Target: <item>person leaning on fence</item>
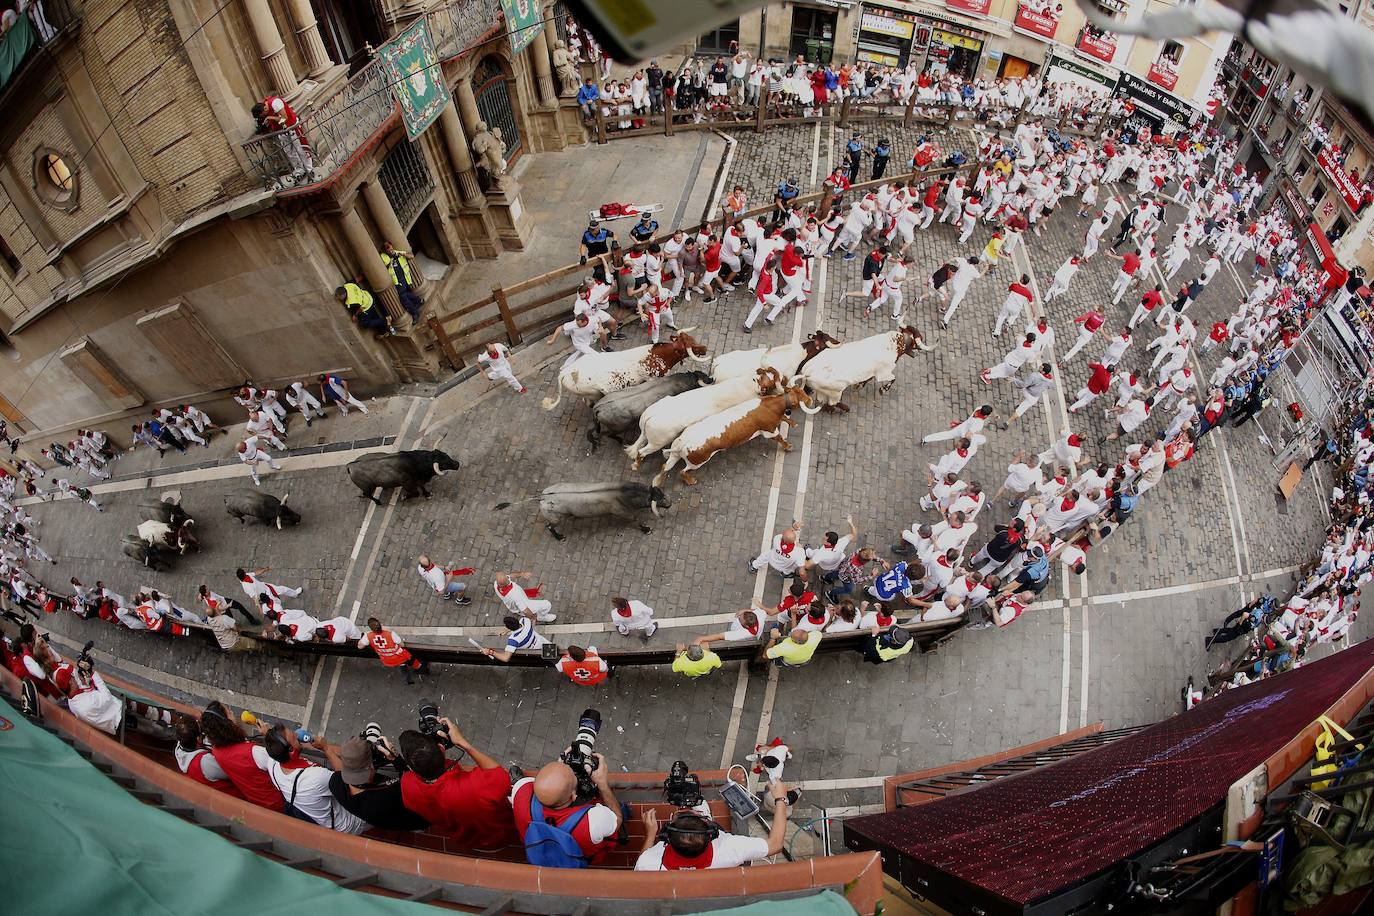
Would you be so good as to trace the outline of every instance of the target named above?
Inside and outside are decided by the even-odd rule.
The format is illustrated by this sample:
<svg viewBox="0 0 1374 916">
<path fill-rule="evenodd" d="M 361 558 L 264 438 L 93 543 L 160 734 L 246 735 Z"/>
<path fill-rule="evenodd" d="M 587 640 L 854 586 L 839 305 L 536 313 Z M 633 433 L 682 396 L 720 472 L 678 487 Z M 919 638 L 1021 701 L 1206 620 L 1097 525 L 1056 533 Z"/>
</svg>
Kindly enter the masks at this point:
<svg viewBox="0 0 1374 916">
<path fill-rule="evenodd" d="M 360 328 L 377 333 L 379 337 L 395 333 L 389 318 L 373 294 L 356 283 L 349 282 L 335 289 L 335 297 L 343 306 Z"/>
</svg>

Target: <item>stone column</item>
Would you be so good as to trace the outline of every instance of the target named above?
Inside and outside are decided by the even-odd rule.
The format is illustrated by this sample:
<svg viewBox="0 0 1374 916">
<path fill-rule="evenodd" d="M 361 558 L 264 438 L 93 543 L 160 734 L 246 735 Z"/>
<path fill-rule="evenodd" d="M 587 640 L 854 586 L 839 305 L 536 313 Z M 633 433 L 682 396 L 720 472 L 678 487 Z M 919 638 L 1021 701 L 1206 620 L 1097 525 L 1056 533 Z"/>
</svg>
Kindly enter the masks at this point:
<svg viewBox="0 0 1374 916">
<path fill-rule="evenodd" d="M 379 181 L 374 180 L 362 185 L 361 192 L 374 221 L 383 237 L 382 242 L 389 241 L 400 250 L 408 250 L 409 246 L 405 232 L 384 190 Z M 417 261 L 411 259 L 411 270 L 417 292 L 423 295 L 426 291 L 427 282 L 421 273 Z M 380 251 L 377 256 L 380 260 Z"/>
<path fill-rule="evenodd" d="M 528 212 L 524 211 L 519 196 L 519 185 L 509 173 L 499 186 L 494 182 L 486 194 L 487 209 L 503 248 L 510 250 L 524 250 L 534 228 Z M 466 136 L 475 136 L 478 132 L 476 126 L 481 119 L 469 79 L 461 78 L 455 87 L 457 107 Z"/>
<path fill-rule="evenodd" d="M 285 51 L 284 45 L 267 0 L 243 0 L 245 10 L 254 34 L 270 83 L 277 93 L 284 98 L 294 97 L 299 91 L 299 86 Z"/>
<path fill-rule="evenodd" d="M 472 160 L 471 153 L 456 106 L 451 99 L 440 115 L 440 127 L 458 178 L 464 205 L 470 207 L 480 207 L 482 202 L 482 196 Z"/>
<path fill-rule="evenodd" d="M 471 85 L 471 80 L 467 78 L 460 78 L 455 87 L 457 109 L 460 114 L 465 134 L 470 136 L 476 133 L 476 123 L 482 119 L 476 105 L 475 97 Z"/>
<path fill-rule="evenodd" d="M 546 41 L 541 38 L 536 38 L 527 48 L 526 52 L 531 62 L 538 86 L 538 92 L 545 107 L 555 107 L 558 102 L 558 94 L 553 83 L 549 46 Z M 554 30 L 550 28 L 544 28 L 546 34 Z"/>
<path fill-rule="evenodd" d="M 355 200 L 351 206 L 340 214 L 340 224 L 357 260 L 362 266 L 365 279 L 382 305 L 397 331 L 409 331 L 412 325 L 410 317 L 401 304 L 397 293 L 388 273 L 380 260 L 378 247 L 369 235 L 366 228 L 357 212 Z"/>
<path fill-rule="evenodd" d="M 309 0 L 289 0 L 289 10 L 295 29 L 298 41 L 306 61 L 307 75 L 316 76 L 333 66 L 322 41 L 313 9 Z"/>
</svg>

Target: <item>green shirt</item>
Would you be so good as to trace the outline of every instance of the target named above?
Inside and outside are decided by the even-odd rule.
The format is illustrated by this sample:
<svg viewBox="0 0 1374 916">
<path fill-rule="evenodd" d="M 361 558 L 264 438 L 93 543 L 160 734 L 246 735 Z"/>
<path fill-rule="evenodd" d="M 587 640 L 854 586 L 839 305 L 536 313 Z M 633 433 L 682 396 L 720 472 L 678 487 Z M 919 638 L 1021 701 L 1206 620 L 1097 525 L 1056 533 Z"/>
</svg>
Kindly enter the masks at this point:
<svg viewBox="0 0 1374 916">
<path fill-rule="evenodd" d="M 808 663 L 814 655 L 822 637 L 821 632 L 813 630 L 806 633 L 806 642 L 798 644 L 789 637 L 781 640 L 765 652 L 769 659 L 780 659 L 785 665 L 798 666 Z"/>
<path fill-rule="evenodd" d="M 679 653 L 675 658 L 672 665 L 672 670 L 691 678 L 701 677 L 722 666 L 721 658 L 713 651 L 705 650 L 702 659 L 695 661 L 690 659 L 685 652 Z"/>
</svg>

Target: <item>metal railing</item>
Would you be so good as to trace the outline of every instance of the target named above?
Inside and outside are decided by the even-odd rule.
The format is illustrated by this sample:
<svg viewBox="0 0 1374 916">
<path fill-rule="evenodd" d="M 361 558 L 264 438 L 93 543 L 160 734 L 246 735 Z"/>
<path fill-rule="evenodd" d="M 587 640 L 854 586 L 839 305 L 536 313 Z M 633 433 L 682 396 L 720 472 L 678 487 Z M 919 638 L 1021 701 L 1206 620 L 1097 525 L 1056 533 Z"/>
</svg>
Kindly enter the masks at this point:
<svg viewBox="0 0 1374 916">
<path fill-rule="evenodd" d="M 352 163 L 357 155 L 393 124 L 399 113 L 384 70 L 375 58 L 349 79 L 340 90 L 302 114 L 295 128 L 255 135 L 241 145 L 253 173 L 266 189 L 279 192 L 302 193 L 325 185 Z M 454 0 L 428 13 L 432 38 L 439 61 L 452 59 L 471 49 L 498 26 L 501 14 L 498 0 Z M 308 170 L 300 167 L 299 145 L 302 133 L 314 160 Z"/>
<path fill-rule="evenodd" d="M 38 52 L 68 31 L 80 21 L 84 7 L 69 0 L 46 0 L 41 4 L 34 4 L 18 17 L 23 21 L 22 27 L 16 20 L 16 27 L 31 29 L 32 44 L 8 80 L 0 84 L 0 88 L 7 89 L 15 85 L 23 73 L 31 67 L 38 58 Z M 18 36 L 20 31 L 15 31 L 13 36 Z M 19 40 L 12 36 L 11 41 Z"/>
<path fill-rule="evenodd" d="M 356 74 L 337 92 L 300 118 L 296 127 L 255 136 L 242 145 L 251 166 L 268 189 L 278 191 L 300 190 L 324 184 L 397 117 L 397 108 L 383 68 L 374 60 Z M 312 169 L 303 171 L 297 167 L 296 145 L 300 142 L 298 131 L 303 132 L 313 155 Z"/>
</svg>

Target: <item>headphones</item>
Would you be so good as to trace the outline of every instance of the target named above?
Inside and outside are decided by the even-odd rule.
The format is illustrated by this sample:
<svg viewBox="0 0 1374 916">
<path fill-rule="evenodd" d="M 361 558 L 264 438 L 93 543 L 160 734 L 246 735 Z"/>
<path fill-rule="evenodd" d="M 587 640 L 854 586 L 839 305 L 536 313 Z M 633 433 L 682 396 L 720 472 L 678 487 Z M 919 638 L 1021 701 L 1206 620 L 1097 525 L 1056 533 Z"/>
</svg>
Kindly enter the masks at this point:
<svg viewBox="0 0 1374 916">
<path fill-rule="evenodd" d="M 708 843 L 719 837 L 721 833 L 721 828 L 712 818 L 702 815 L 692 810 L 688 809 L 675 812 L 673 816 L 659 828 L 658 839 L 665 842 L 669 840 L 672 833 L 681 836 L 706 836 Z M 688 826 L 677 823 L 684 817 L 690 817 L 703 822 L 704 826 Z"/>
</svg>

